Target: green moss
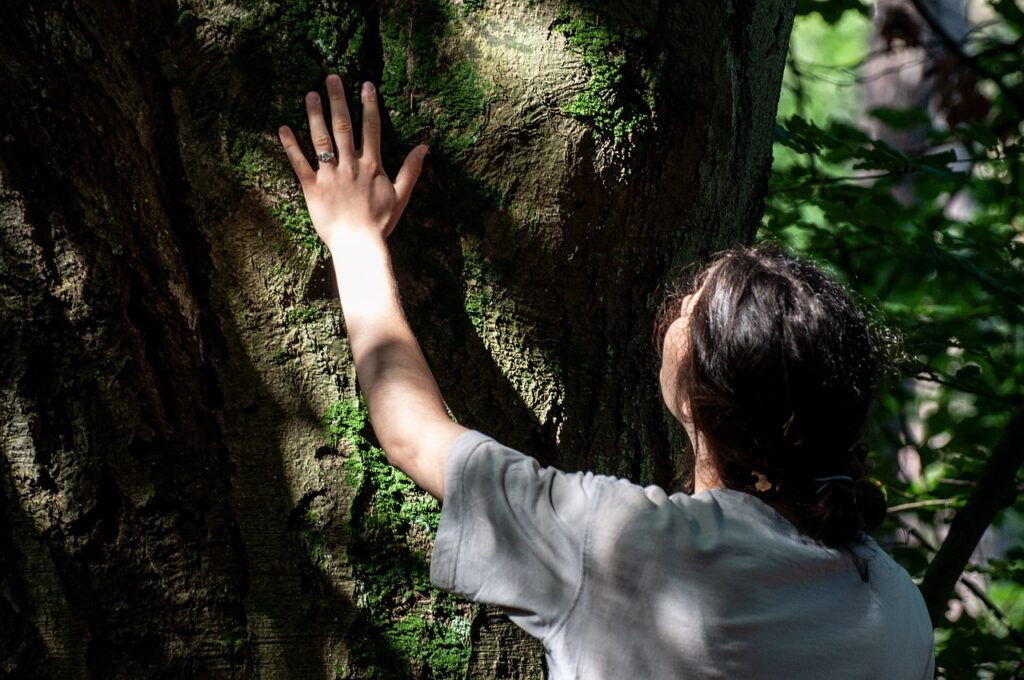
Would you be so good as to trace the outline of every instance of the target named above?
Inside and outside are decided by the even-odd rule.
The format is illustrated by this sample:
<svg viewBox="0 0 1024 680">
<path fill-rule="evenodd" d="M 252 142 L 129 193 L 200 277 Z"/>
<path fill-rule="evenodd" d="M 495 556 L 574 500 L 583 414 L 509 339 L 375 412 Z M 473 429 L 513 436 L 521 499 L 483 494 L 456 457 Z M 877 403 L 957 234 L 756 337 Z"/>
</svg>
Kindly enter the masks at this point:
<svg viewBox="0 0 1024 680">
<path fill-rule="evenodd" d="M 221 638 L 221 642 L 230 654 L 236 653 L 242 646 L 246 639 L 246 633 L 245 629 L 234 629 L 225 633 Z"/>
<path fill-rule="evenodd" d="M 278 365 L 282 365 L 288 362 L 292 357 L 291 353 L 287 348 L 283 348 L 278 350 L 273 354 L 271 358 L 274 363 Z"/>
<path fill-rule="evenodd" d="M 321 314 L 320 310 L 313 306 L 305 305 L 298 305 L 290 308 L 286 311 L 285 318 L 285 326 L 295 326 L 311 322 L 317 320 Z"/>
<path fill-rule="evenodd" d="M 463 13 L 468 15 L 469 14 L 483 10 L 486 4 L 486 0 L 462 0 L 460 7 Z"/>
<path fill-rule="evenodd" d="M 347 75 L 355 73 L 363 48 L 367 24 L 364 3 L 335 0 L 287 0 L 283 2 L 266 2 L 262 0 L 244 0 L 240 3 L 244 11 L 230 15 L 223 27 L 230 37 L 227 42 L 233 66 L 243 72 L 268 76 L 264 86 L 289 94 L 297 82 L 312 84 L 331 71 Z M 257 115 L 275 108 L 275 97 L 268 98 L 263 90 L 264 99 L 253 113 Z"/>
<path fill-rule="evenodd" d="M 232 142 L 229 152 L 229 160 L 236 176 L 242 186 L 260 191 L 271 199 L 270 213 L 289 241 L 311 252 L 323 254 L 325 249 L 315 231 L 291 168 L 284 160 L 277 140 L 264 133 L 239 132 Z"/>
<path fill-rule="evenodd" d="M 440 518 L 440 507 L 434 499 L 417 488 L 410 478 L 389 464 L 382 451 L 364 437 L 367 419 L 365 407 L 355 399 L 332 403 L 324 419 L 326 435 L 333 446 L 344 442 L 349 452 L 344 465 L 348 483 L 360 492 L 351 520 L 353 535 L 349 556 L 356 585 L 356 603 L 362 622 L 353 627 L 356 639 L 352 641 L 351 663 L 358 674 L 373 678 L 423 677 L 428 678 L 465 677 L 470 653 L 469 628 L 473 610 L 470 605 L 430 587 L 427 555 Z"/>
<path fill-rule="evenodd" d="M 182 7 L 179 10 L 174 21 L 175 28 L 183 28 L 195 23 L 196 19 L 196 14 L 189 9 Z"/>
<path fill-rule="evenodd" d="M 446 0 L 429 0 L 424 2 L 397 5 L 384 13 L 381 19 L 381 32 L 384 60 L 380 90 L 391 112 L 391 120 L 403 146 L 427 139 L 433 150 L 452 160 L 460 160 L 476 142 L 494 86 L 478 74 L 468 60 L 452 58 L 444 49 L 461 18 L 454 5 Z M 463 7 L 463 13 L 473 9 Z"/>
<path fill-rule="evenodd" d="M 504 277 L 503 267 L 495 264 L 484 258 L 478 249 L 467 245 L 463 249 L 463 266 L 462 277 L 465 287 L 464 307 L 469 318 L 479 333 L 482 329 L 487 315 L 493 314 L 495 307 L 495 287 L 499 285 Z"/>
<path fill-rule="evenodd" d="M 202 42 L 210 53 L 223 53 L 230 64 L 231 83 L 209 78 L 190 100 L 190 112 L 198 130 L 211 131 L 227 139 L 229 160 L 242 185 L 257 189 L 271 200 L 267 210 L 281 227 L 288 241 L 321 255 L 325 252 L 316 236 L 292 171 L 280 150 L 274 131 L 282 123 L 290 125 L 300 137 L 307 124 L 301 101 L 306 90 L 322 86 L 326 73 L 337 72 L 349 83 L 358 79 L 354 75 L 361 72 L 367 22 L 366 3 L 335 0 L 287 0 L 279 3 L 262 0 L 241 0 L 227 12 L 219 3 L 199 4 L 182 13 L 177 22 L 180 31 L 203 23 Z M 233 93 L 230 101 L 224 98 L 225 90 Z"/>
<path fill-rule="evenodd" d="M 601 23 L 599 14 L 590 10 L 571 10 L 564 5 L 552 27 L 564 34 L 571 49 L 578 52 L 589 78 L 583 90 L 561 106 L 565 113 L 590 125 L 601 135 L 619 144 L 632 141 L 651 130 L 659 69 L 656 62 L 663 57 L 655 54 L 646 30 L 631 27 L 621 17 Z"/>
</svg>

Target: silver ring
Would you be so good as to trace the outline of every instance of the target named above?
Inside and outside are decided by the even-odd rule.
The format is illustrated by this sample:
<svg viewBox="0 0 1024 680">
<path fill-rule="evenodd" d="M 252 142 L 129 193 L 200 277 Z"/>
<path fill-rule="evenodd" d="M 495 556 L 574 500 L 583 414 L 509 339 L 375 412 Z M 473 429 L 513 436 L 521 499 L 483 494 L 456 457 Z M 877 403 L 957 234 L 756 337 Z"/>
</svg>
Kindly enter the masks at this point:
<svg viewBox="0 0 1024 680">
<path fill-rule="evenodd" d="M 325 151 L 317 154 L 317 157 L 320 162 L 326 162 L 334 158 L 335 158 L 335 154 L 330 151 Z"/>
</svg>

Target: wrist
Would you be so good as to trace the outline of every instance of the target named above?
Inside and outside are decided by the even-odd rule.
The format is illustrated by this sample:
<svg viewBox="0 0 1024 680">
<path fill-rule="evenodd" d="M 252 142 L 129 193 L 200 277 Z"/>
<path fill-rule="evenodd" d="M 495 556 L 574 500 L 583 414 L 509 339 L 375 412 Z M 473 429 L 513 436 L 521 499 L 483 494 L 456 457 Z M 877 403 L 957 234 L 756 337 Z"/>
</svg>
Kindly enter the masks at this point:
<svg viewBox="0 0 1024 680">
<path fill-rule="evenodd" d="M 329 237 L 322 239 L 333 257 L 343 256 L 354 251 L 360 251 L 370 248 L 377 249 L 382 248 L 386 250 L 386 238 L 380 230 L 367 226 L 354 227 L 350 225 L 336 225 L 328 231 Z"/>
</svg>

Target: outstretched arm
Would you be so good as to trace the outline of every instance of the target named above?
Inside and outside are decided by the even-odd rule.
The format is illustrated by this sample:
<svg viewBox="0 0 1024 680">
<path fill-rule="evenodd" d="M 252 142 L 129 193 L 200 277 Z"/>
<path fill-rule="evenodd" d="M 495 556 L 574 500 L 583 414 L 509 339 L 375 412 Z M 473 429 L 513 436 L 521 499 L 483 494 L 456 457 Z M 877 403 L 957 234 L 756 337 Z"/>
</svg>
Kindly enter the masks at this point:
<svg viewBox="0 0 1024 680">
<path fill-rule="evenodd" d="M 365 396 L 373 428 L 390 462 L 408 474 L 418 485 L 436 497 L 443 498 L 445 458 L 453 442 L 466 429 L 450 420 L 436 382 L 402 311 L 386 243 L 410 197 L 428 150 L 422 144 L 409 153 L 393 184 L 382 168 L 380 154 L 380 120 L 376 92 L 368 81 L 361 90 L 363 116 L 361 149 L 355 149 L 351 122 L 340 79 L 332 74 L 327 80 L 334 144 L 328 131 L 318 94 L 310 92 L 306 97 L 310 133 L 316 154 L 335 153 L 335 158 L 321 161 L 316 172 L 310 167 L 288 126 L 278 130 L 282 144 L 301 185 L 315 229 L 333 256 L 340 298 L 359 383 Z"/>
</svg>

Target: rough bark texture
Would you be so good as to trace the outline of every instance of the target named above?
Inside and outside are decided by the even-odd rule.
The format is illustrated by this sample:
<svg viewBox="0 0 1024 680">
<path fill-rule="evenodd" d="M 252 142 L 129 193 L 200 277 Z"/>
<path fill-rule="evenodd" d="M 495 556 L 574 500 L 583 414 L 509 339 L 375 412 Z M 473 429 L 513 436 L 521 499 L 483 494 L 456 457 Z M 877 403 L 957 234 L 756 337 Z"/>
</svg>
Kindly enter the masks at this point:
<svg viewBox="0 0 1024 680">
<path fill-rule="evenodd" d="M 429 591 L 423 582 L 435 507 L 382 467 L 355 397 L 355 381 L 328 264 L 314 240 L 273 134 L 277 123 L 301 124 L 301 97 L 330 71 L 380 82 L 386 101 L 389 163 L 420 136 L 433 143 L 432 163 L 392 244 L 407 310 L 457 419 L 566 469 L 587 468 L 671 486 L 679 471 L 678 444 L 658 401 L 651 321 L 673 275 L 714 250 L 752 238 L 759 221 L 769 167 L 772 129 L 793 3 L 602 2 L 599 11 L 576 3 L 424 0 L 378 4 L 335 2 L 27 2 L 5 2 L 0 23 L 0 441 L 0 673 L 13 677 L 537 677 L 544 672 L 538 649 L 497 614 Z"/>
</svg>

